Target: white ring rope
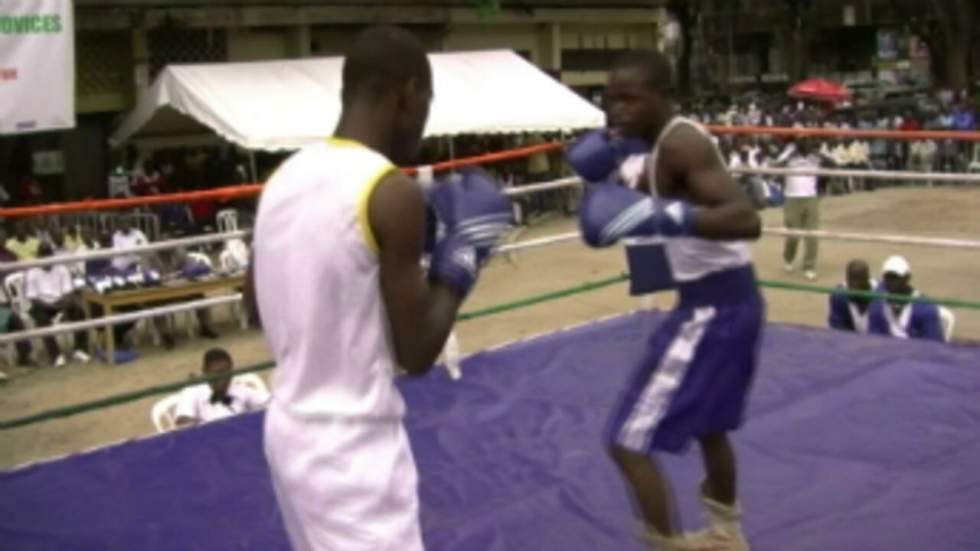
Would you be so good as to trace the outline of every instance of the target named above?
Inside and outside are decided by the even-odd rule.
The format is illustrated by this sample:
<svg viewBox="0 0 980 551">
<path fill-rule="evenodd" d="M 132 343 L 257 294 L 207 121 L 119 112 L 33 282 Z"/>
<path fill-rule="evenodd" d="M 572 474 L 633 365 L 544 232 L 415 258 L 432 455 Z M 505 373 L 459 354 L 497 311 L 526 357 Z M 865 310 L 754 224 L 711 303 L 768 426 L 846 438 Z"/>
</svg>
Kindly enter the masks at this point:
<svg viewBox="0 0 980 551">
<path fill-rule="evenodd" d="M 970 249 L 975 250 L 980 248 L 980 241 L 949 238 L 935 238 L 892 235 L 880 235 L 821 230 L 798 230 L 783 228 L 763 228 L 763 234 L 773 236 L 808 237 L 839 241 L 849 241 L 873 243 L 884 243 L 945 248 Z"/>
<path fill-rule="evenodd" d="M 15 262 L 0 264 L 0 270 L 6 273 L 30 269 L 30 268 L 73 263 L 91 260 L 110 258 L 127 255 L 145 253 L 222 241 L 246 237 L 252 232 L 244 230 L 238 231 L 159 241 L 140 246 L 130 247 L 122 249 L 101 249 L 83 252 Z"/>
<path fill-rule="evenodd" d="M 0 335 L 0 344 L 71 332 L 86 329 L 113 325 L 187 311 L 240 302 L 243 298 L 241 293 L 195 300 L 179 304 L 153 308 L 80 322 L 64 323 L 50 327 L 28 330 Z M 835 240 L 899 244 L 968 249 L 980 249 L 980 242 L 955 239 L 859 234 L 841 232 L 790 230 L 783 228 L 763 228 L 763 235 L 778 236 L 815 237 Z M 541 247 L 581 239 L 580 232 L 568 232 L 500 246 L 495 249 L 496 254 Z"/>
<path fill-rule="evenodd" d="M 81 253 L 8 263 L 2 265 L 2 270 L 7 273 L 39 267 L 115 257 L 123 255 L 138 254 L 224 241 L 246 238 L 251 234 L 250 229 L 231 232 L 160 241 L 141 246 L 122 249 L 103 249 Z M 736 174 L 753 174 L 782 176 L 793 175 L 807 175 L 907 180 L 919 181 L 928 180 L 963 182 L 980 182 L 980 174 L 965 174 L 861 170 L 842 170 L 820 169 L 806 170 L 792 169 L 739 167 L 730 171 Z M 582 179 L 572 176 L 539 183 L 506 188 L 503 193 L 508 196 L 519 196 L 546 191 L 582 186 Z M 814 236 L 830 239 L 838 238 L 836 234 L 828 233 Z M 853 234 L 845 234 L 850 237 L 839 237 L 844 240 L 864 240 Z M 894 237 L 906 241 L 910 244 L 920 244 L 910 237 Z M 869 240 L 881 240 L 881 236 L 868 236 Z M 961 245 L 946 245 L 940 244 L 936 246 L 964 247 Z M 516 250 L 507 248 L 501 251 Z M 957 240 L 939 240 L 952 242 Z M 966 248 L 974 248 L 971 244 Z"/>
<path fill-rule="evenodd" d="M 241 292 L 227 295 L 196 300 L 178 304 L 145 309 L 133 312 L 77 322 L 66 322 L 51 326 L 0 335 L 0 344 L 8 344 L 12 342 L 96 328 L 189 311 L 227 304 L 237 303 L 243 299 Z"/>
<path fill-rule="evenodd" d="M 63 323 L 50 327 L 28 330 L 0 335 L 0 344 L 101 327 L 242 301 L 241 293 L 214 297 L 79 322 Z M 143 253 L 249 237 L 251 230 L 240 230 L 231 232 L 161 241 L 142 246 L 123 249 L 108 249 L 4 264 L 0 266 L 7 273 L 30 268 Z M 812 231 L 781 228 L 762 228 L 763 235 L 785 237 L 813 237 L 829 240 L 898 244 L 975 250 L 980 248 L 980 241 L 949 238 L 929 238 L 908 236 L 865 234 L 822 230 Z M 957 181 L 966 176 L 972 181 L 980 181 L 980 174 L 917 173 L 872 171 L 814 170 L 740 168 L 732 169 L 733 173 L 783 175 L 824 175 L 846 177 L 890 178 L 911 180 L 934 179 L 938 176 Z M 580 232 L 569 232 L 498 246 L 494 252 L 498 254 L 580 240 Z M 579 177 L 568 177 L 551 181 L 509 188 L 503 192 L 509 196 L 516 196 L 583 185 Z"/>
<path fill-rule="evenodd" d="M 251 235 L 251 230 L 240 230 L 230 232 L 159 241 L 139 246 L 130 247 L 123 249 L 101 249 L 77 253 L 54 256 L 41 259 L 34 259 L 1 264 L 0 269 L 7 274 L 32 268 L 110 258 L 126 255 L 139 254 L 199 245 L 236 239 L 244 239 Z M 503 193 L 508 196 L 518 196 L 581 185 L 581 180 L 576 177 L 568 177 L 555 180 L 505 189 Z"/>
<path fill-rule="evenodd" d="M 576 176 L 572 176 L 551 181 L 505 188 L 503 193 L 508 196 L 516 196 L 525 195 L 538 192 L 571 187 L 578 187 L 582 185 L 582 179 Z"/>
<path fill-rule="evenodd" d="M 815 237 L 821 239 L 873 243 L 883 243 L 944 248 L 966 249 L 975 250 L 980 249 L 980 241 L 949 238 L 935 238 L 892 235 L 883 235 L 867 234 L 821 230 L 799 230 L 783 228 L 763 228 L 762 233 L 767 236 L 782 237 Z M 534 239 L 524 240 L 516 243 L 500 246 L 495 250 L 499 253 L 511 252 L 523 249 L 540 247 L 567 241 L 580 240 L 582 235 L 578 232 L 570 232 Z"/>
<path fill-rule="evenodd" d="M 962 173 L 947 173 L 904 171 L 859 170 L 827 169 L 766 168 L 759 167 L 740 167 L 729 169 L 732 174 L 753 174 L 777 176 L 799 176 L 803 175 L 847 178 L 851 177 L 856 178 L 893 180 L 914 181 L 922 181 L 926 180 L 956 182 L 962 183 L 966 182 L 973 183 L 980 182 L 980 174 Z"/>
</svg>

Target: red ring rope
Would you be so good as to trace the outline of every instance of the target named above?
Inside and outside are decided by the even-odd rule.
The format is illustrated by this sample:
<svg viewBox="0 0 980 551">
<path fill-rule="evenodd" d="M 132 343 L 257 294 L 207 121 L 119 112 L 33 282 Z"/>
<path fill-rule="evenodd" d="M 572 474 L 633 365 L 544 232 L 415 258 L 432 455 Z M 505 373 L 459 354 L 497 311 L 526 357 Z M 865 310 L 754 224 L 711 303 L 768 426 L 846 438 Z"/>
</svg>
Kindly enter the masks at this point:
<svg viewBox="0 0 980 551">
<path fill-rule="evenodd" d="M 27 207 L 0 208 L 0 218 L 10 218 L 60 214 L 98 210 L 124 209 L 147 205 L 206 200 L 225 201 L 256 196 L 261 193 L 262 184 L 246 184 L 199 191 L 119 199 L 96 199 Z M 759 134 L 798 137 L 844 137 L 913 140 L 930 139 L 939 140 L 948 139 L 980 142 L 980 131 L 906 131 L 884 130 L 846 130 L 826 128 L 802 128 L 708 125 L 708 129 L 715 134 Z M 468 166 L 505 161 L 528 156 L 537 153 L 561 149 L 566 144 L 554 142 L 441 162 L 430 166 L 434 172 L 438 172 Z M 415 175 L 419 167 L 403 168 L 406 174 Z"/>
</svg>

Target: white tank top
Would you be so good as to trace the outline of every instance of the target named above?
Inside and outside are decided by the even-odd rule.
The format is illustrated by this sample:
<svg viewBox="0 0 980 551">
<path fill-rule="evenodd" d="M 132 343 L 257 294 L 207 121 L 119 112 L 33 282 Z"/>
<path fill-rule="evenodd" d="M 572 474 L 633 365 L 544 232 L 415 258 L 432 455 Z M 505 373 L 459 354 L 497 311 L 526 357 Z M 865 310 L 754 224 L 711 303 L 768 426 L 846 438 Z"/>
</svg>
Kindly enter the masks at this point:
<svg viewBox="0 0 980 551">
<path fill-rule="evenodd" d="M 256 290 L 265 338 L 277 364 L 273 377 L 273 400 L 269 407 L 298 419 L 402 419 L 405 403 L 393 383 L 396 369 L 387 317 L 380 292 L 377 245 L 369 225 L 367 210 L 369 196 L 381 178 L 396 168 L 383 156 L 358 143 L 334 138 L 306 147 L 285 161 L 265 186 L 259 206 L 254 239 Z"/>
<path fill-rule="evenodd" d="M 675 238 L 664 240 L 668 260 L 675 280 L 679 282 L 694 281 L 712 273 L 751 264 L 752 258 L 748 245 L 742 241 L 718 241 L 695 238 Z M 660 133 L 648 158 L 647 174 L 649 191 L 653 197 L 657 197 L 656 177 L 660 142 L 679 125 L 689 125 L 705 136 L 705 139 L 714 144 L 711 135 L 698 123 L 682 117 L 673 117 Z M 726 166 L 723 157 L 714 145 L 721 166 Z"/>
</svg>

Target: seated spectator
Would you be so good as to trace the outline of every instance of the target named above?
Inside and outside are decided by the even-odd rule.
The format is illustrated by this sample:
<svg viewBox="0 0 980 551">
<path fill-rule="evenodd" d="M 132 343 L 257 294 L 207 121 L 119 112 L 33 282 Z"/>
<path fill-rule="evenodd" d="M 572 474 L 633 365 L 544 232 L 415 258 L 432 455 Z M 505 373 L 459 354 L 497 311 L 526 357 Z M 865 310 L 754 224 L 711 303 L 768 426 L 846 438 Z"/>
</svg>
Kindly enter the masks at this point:
<svg viewBox="0 0 980 551">
<path fill-rule="evenodd" d="M 81 246 L 82 246 L 81 231 L 78 225 L 70 225 L 68 228 L 64 229 L 65 243 L 66 250 L 72 253 L 76 253 Z"/>
<path fill-rule="evenodd" d="M 71 254 L 71 251 L 67 243 L 65 231 L 59 226 L 54 226 L 49 232 L 49 238 L 47 241 L 52 245 L 53 255 L 56 256 L 65 256 Z"/>
<path fill-rule="evenodd" d="M 22 319 L 11 306 L 9 299 L 4 288 L 0 285 L 0 334 L 13 333 L 23 331 L 27 328 Z M 21 340 L 14 343 L 17 359 L 17 364 L 24 367 L 37 367 L 32 358 L 32 348 L 29 340 Z"/>
<path fill-rule="evenodd" d="M 6 240 L 6 248 L 17 256 L 17 260 L 29 260 L 37 257 L 38 246 L 40 241 L 32 232 L 29 222 L 25 220 L 20 220 L 15 224 L 14 237 Z"/>
<path fill-rule="evenodd" d="M 16 332 L 25 330 L 26 326 L 21 318 L 13 308 L 4 286 L 0 285 L 0 334 Z M 32 348 L 29 340 L 15 342 L 18 366 L 33 367 L 36 366 L 31 358 Z M 6 230 L 0 225 L 0 266 L 5 263 L 17 262 L 17 256 L 6 248 Z M 0 268 L 0 283 L 5 279 L 8 273 Z"/>
<path fill-rule="evenodd" d="M 890 294 L 909 297 L 909 300 L 896 300 L 874 299 L 869 309 L 869 333 L 889 336 L 906 339 L 923 339 L 941 341 L 945 340 L 938 306 L 927 299 L 917 290 L 912 287 L 910 265 L 903 256 L 891 256 L 885 262 L 882 269 L 884 291 Z"/>
<path fill-rule="evenodd" d="M 125 250 L 140 246 L 146 245 L 150 242 L 142 231 L 134 227 L 131 218 L 124 216 L 120 219 L 120 228 L 113 234 L 112 241 L 112 249 Z M 121 272 L 125 272 L 139 263 L 141 259 L 141 254 L 129 254 L 117 256 L 112 259 L 112 266 L 117 270 Z"/>
<path fill-rule="evenodd" d="M 189 255 L 185 248 L 174 249 L 169 255 L 163 252 L 150 257 L 154 260 L 151 267 L 163 274 L 174 274 L 187 279 L 194 279 L 213 273 L 212 267 L 200 263 Z M 219 336 L 213 327 L 209 309 L 204 308 L 194 310 L 201 330 L 201 336 L 210 339 L 217 339 Z M 174 345 L 173 334 L 159 326 L 163 335 L 165 346 L 171 349 Z M 149 306 L 157 307 L 181 301 L 158 301 Z M 181 300 L 199 300 L 204 299 L 205 295 L 196 295 Z"/>
<path fill-rule="evenodd" d="M 19 256 L 9 248 L 10 241 L 8 238 L 7 230 L 4 226 L 0 225 L 0 263 L 18 262 Z M 5 271 L 1 276 L 6 277 Z"/>
<path fill-rule="evenodd" d="M 870 270 L 866 261 L 856 259 L 849 262 L 846 269 L 846 278 L 844 283 L 837 286 L 838 291 L 829 296 L 829 326 L 834 329 L 862 333 L 868 333 L 868 314 L 871 298 L 849 295 L 844 291 L 860 291 L 869 292 L 874 288 L 875 284 L 870 275 Z"/>
<path fill-rule="evenodd" d="M 29 269 L 25 277 L 25 295 L 31 303 L 30 314 L 38 327 L 49 327 L 56 318 L 63 317 L 70 321 L 79 321 L 85 319 L 84 313 L 75 301 L 72 274 L 63 264 Z M 51 363 L 58 367 L 63 367 L 66 363 L 66 359 L 53 335 L 43 339 Z M 91 359 L 85 351 L 88 347 L 88 333 L 83 330 L 75 333 L 75 348 L 72 358 L 83 363 L 87 362 Z M 38 249 L 38 258 L 52 257 L 53 252 L 50 243 L 42 243 Z"/>
<path fill-rule="evenodd" d="M 934 163 L 938 150 L 938 146 L 934 140 L 918 140 L 911 143 L 909 147 L 908 166 L 909 171 L 928 172 L 932 171 Z"/>
<path fill-rule="evenodd" d="M 87 228 L 83 228 L 80 235 L 81 243 L 78 252 L 94 251 L 105 249 L 110 249 L 112 246 L 112 236 L 107 233 L 95 236 Z M 84 262 L 84 269 L 87 279 L 104 275 L 112 271 L 112 259 L 108 258 L 101 258 L 88 260 Z"/>
<path fill-rule="evenodd" d="M 238 379 L 232 377 L 233 361 L 228 352 L 220 348 L 213 348 L 204 354 L 202 373 L 207 377 L 218 377 L 210 380 L 205 384 L 200 384 L 186 388 L 181 392 L 176 411 L 176 423 L 178 427 L 192 426 L 225 418 L 242 413 L 260 410 L 267 404 L 270 398 L 268 393 L 243 383 Z"/>
</svg>

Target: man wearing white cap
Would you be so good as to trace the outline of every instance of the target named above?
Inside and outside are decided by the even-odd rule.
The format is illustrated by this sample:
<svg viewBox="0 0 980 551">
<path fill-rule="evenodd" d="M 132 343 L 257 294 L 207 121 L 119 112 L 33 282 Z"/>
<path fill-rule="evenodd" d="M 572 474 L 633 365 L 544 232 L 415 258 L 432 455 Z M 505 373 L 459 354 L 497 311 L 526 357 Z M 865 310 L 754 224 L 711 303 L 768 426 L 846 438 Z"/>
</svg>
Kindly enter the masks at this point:
<svg viewBox="0 0 980 551">
<path fill-rule="evenodd" d="M 923 339 L 941 341 L 945 341 L 939 308 L 911 286 L 911 272 L 909 263 L 904 257 L 895 255 L 888 258 L 882 268 L 884 290 L 891 295 L 900 295 L 910 298 L 889 300 L 877 299 L 871 305 L 869 316 L 869 333 L 909 339 Z"/>
</svg>

